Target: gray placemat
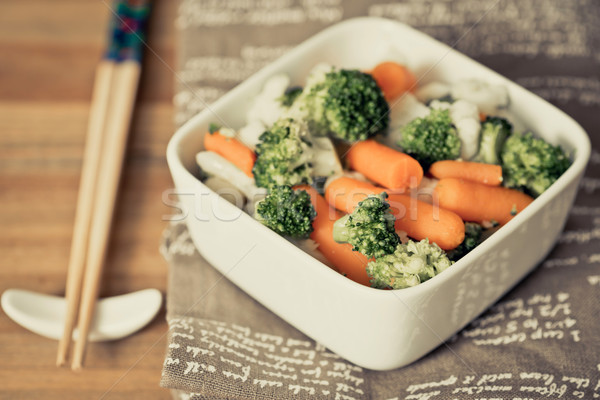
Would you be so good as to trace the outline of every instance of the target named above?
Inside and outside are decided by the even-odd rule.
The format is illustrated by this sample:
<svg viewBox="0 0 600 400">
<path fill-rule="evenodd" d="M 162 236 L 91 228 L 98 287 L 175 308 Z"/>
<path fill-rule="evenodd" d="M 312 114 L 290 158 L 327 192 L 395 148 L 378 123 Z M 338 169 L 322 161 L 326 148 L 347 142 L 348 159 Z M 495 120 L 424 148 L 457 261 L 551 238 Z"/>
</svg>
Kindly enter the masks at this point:
<svg viewBox="0 0 600 400">
<path fill-rule="evenodd" d="M 196 251 L 184 223 L 174 223 L 165 233 L 162 251 L 170 265 L 167 305 L 167 317 L 169 324 L 168 350 L 164 365 L 162 386 L 198 393 L 200 398 L 278 399 L 292 398 L 301 399 L 319 397 L 328 398 L 336 393 L 347 391 L 360 397 L 366 393 L 363 372 L 361 368 L 349 363 L 312 341 L 248 296 L 207 263 Z"/>
<path fill-rule="evenodd" d="M 180 33 L 178 46 L 179 68 L 175 99 L 178 125 L 264 65 L 313 34 L 342 19 L 370 15 L 403 21 L 445 42 L 549 100 L 570 114 L 589 132 L 595 150 L 563 235 L 549 257 L 507 296 L 454 337 L 422 359 L 404 368 L 386 372 L 366 371 L 337 357 L 272 314 L 213 269 L 196 251 L 183 224 L 174 223 L 165 233 L 162 250 L 170 266 L 167 306 L 170 329 L 161 385 L 173 389 L 173 397 L 183 399 L 363 399 L 491 399 L 600 398 L 600 158 L 597 128 L 600 124 L 600 5 L 597 1 L 515 0 L 402 1 L 398 2 L 315 0 L 298 1 L 270 0 L 221 1 L 181 0 L 177 21 Z"/>
</svg>

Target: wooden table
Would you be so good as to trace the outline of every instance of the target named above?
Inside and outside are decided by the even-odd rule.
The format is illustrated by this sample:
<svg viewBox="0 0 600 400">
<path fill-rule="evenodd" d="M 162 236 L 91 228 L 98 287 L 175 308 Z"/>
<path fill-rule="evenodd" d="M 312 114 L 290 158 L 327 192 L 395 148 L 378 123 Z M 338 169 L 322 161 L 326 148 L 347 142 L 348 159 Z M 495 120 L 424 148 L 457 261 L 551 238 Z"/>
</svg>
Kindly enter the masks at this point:
<svg viewBox="0 0 600 400">
<path fill-rule="evenodd" d="M 22 288 L 63 296 L 94 71 L 104 49 L 110 0 L 5 0 L 0 3 L 0 290 Z M 174 130 L 172 100 L 173 92 L 175 0 L 156 1 L 148 40 L 153 52 L 146 52 L 143 75 L 130 139 L 100 296 L 114 295 L 151 287 L 165 292 L 167 266 L 158 251 L 161 232 L 166 225 L 162 217 L 171 211 L 162 201 L 162 193 L 173 186 L 165 159 L 166 145 Z M 131 337 L 115 342 L 89 345 L 84 370 L 78 373 L 54 366 L 58 342 L 38 336 L 13 323 L 4 313 L 0 311 L 0 399 L 170 399 L 169 391 L 158 387 L 165 348 L 166 326 L 164 309 L 150 325 Z"/>
</svg>

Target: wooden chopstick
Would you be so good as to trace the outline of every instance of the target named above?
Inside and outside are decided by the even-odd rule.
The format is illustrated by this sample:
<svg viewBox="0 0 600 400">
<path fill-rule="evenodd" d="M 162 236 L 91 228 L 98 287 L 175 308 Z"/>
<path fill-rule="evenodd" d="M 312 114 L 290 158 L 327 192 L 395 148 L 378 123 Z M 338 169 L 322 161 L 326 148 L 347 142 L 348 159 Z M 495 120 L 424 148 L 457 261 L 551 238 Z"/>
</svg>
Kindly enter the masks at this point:
<svg viewBox="0 0 600 400">
<path fill-rule="evenodd" d="M 114 62 L 107 60 L 102 60 L 97 66 L 91 106 L 79 188 L 72 243 L 68 267 L 66 290 L 67 309 L 63 334 L 59 342 L 57 358 L 56 362 L 58 366 L 64 365 L 71 341 L 73 329 L 78 311 L 88 243 L 89 233 L 93 210 L 94 198 L 96 192 L 95 188 L 101 159 L 101 150 L 103 143 L 103 135 L 109 100 L 111 83 L 114 70 Z"/>
<path fill-rule="evenodd" d="M 82 364 L 104 264 L 128 135 L 141 69 L 141 58 L 144 33 L 150 11 L 151 0 L 114 0 L 111 20 L 109 45 L 104 58 L 97 67 L 84 159 L 67 280 L 67 305 L 64 331 L 58 346 L 57 365 L 65 365 L 72 338 L 76 317 L 78 333 L 73 355 L 72 369 L 80 369 Z"/>
<path fill-rule="evenodd" d="M 96 196 L 92 221 L 92 229 L 90 234 L 78 321 L 78 336 L 75 344 L 72 365 L 72 369 L 80 369 L 82 365 L 86 344 L 98 294 L 100 279 L 108 245 L 108 240 L 127 141 L 128 132 L 134 105 L 141 68 L 139 62 L 129 60 L 118 63 L 115 67 L 111 87 L 111 93 L 105 132 L 105 138 L 96 191 Z"/>
</svg>

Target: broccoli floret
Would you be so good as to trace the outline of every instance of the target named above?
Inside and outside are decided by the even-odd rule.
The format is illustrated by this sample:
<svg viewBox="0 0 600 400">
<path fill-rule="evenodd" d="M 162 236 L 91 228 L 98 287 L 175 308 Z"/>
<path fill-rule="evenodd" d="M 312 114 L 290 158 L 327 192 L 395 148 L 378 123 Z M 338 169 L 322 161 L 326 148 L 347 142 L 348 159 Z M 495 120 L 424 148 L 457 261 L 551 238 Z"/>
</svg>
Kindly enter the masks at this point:
<svg viewBox="0 0 600 400">
<path fill-rule="evenodd" d="M 294 102 L 301 94 L 303 90 L 302 87 L 296 86 L 287 89 L 283 95 L 279 98 L 279 100 L 283 106 L 287 108 L 291 107 Z"/>
<path fill-rule="evenodd" d="M 509 137 L 504 144 L 501 155 L 504 181 L 504 186 L 523 190 L 535 197 L 539 196 L 567 170 L 571 162 L 560 146 L 554 146 L 541 139 L 535 138 L 529 133 L 525 135 L 516 134 Z"/>
<path fill-rule="evenodd" d="M 383 288 L 399 289 L 414 286 L 431 278 L 447 268 L 453 264 L 441 248 L 434 243 L 430 243 L 426 238 L 418 242 L 410 240 L 405 244 L 399 244 L 393 254 L 386 255 L 368 263 L 367 268 L 367 272 L 370 277 L 371 286 L 377 288 Z"/>
<path fill-rule="evenodd" d="M 451 159 L 458 159 L 461 153 L 461 142 L 455 127 L 453 126 L 449 111 L 441 109 L 432 109 L 429 115 L 424 117 L 415 119 L 401 129 L 401 138 L 398 144 L 406 153 L 417 159 L 425 170 L 429 169 L 430 165 L 437 161 Z"/>
<path fill-rule="evenodd" d="M 269 189 L 274 186 L 293 185 L 312 182 L 311 174 L 312 170 L 310 160 L 312 156 L 310 150 L 312 144 L 305 125 L 299 121 L 287 118 L 277 121 L 272 127 L 261 135 L 255 151 L 257 156 L 252 172 L 257 186 Z"/>
<path fill-rule="evenodd" d="M 305 238 L 313 231 L 312 222 L 317 214 L 312 204 L 310 195 L 305 190 L 294 190 L 288 186 L 277 186 L 272 188 L 269 194 L 262 200 L 256 203 L 255 218 L 263 224 L 279 234 L 297 238 Z"/>
<path fill-rule="evenodd" d="M 463 241 L 459 246 L 452 250 L 447 253 L 449 260 L 456 261 L 461 258 L 480 244 L 482 240 L 483 227 L 479 224 L 470 222 L 465 222 L 465 237 Z"/>
<path fill-rule="evenodd" d="M 390 207 L 386 200 L 387 194 L 384 192 L 378 195 L 371 195 L 359 203 L 352 213 L 341 218 L 334 223 L 333 233 L 333 237 L 336 242 L 343 243 L 349 243 L 353 246 L 353 250 L 360 252 L 369 258 L 374 257 L 378 257 L 392 253 L 399 242 L 399 239 L 394 228 L 394 217 L 390 212 Z"/>
<path fill-rule="evenodd" d="M 367 139 L 389 127 L 389 108 L 381 90 L 372 76 L 357 70 L 334 70 L 325 74 L 324 78 L 307 89 L 301 100 L 306 112 L 311 132 L 322 135 L 330 134 L 349 143 Z"/>
<path fill-rule="evenodd" d="M 512 126 L 506 119 L 499 117 L 490 117 L 488 116 L 481 126 L 481 130 L 479 148 L 478 154 L 474 157 L 473 161 L 490 164 L 500 164 L 500 154 L 506 140 L 512 133 Z"/>
</svg>

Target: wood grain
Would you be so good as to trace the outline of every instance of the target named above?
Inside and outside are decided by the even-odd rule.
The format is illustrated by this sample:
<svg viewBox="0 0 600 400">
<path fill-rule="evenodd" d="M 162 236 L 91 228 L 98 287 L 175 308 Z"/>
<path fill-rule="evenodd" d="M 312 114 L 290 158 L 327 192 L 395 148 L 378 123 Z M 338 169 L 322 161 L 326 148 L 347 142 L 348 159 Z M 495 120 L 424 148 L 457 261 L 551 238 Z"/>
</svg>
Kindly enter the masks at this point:
<svg viewBox="0 0 600 400">
<path fill-rule="evenodd" d="M 66 274 L 95 67 L 103 51 L 109 10 L 102 0 L 9 0 L 0 2 L 0 187 L 0 291 L 13 287 L 64 296 Z M 148 41 L 157 56 L 147 51 L 128 147 L 100 295 L 115 295 L 149 287 L 165 291 L 167 266 L 158 251 L 160 235 L 166 225 L 162 217 L 172 211 L 162 203 L 162 192 L 173 187 L 164 156 L 167 143 L 173 132 L 173 111 L 172 106 L 175 33 L 173 27 L 176 2 L 158 0 L 155 5 Z M 150 325 L 132 337 L 109 343 L 93 343 L 88 346 L 85 369 L 78 373 L 54 366 L 57 343 L 26 331 L 0 311 L 0 399 L 132 399 L 170 399 L 169 391 L 158 387 L 164 354 L 166 325 L 164 309 Z"/>
</svg>

